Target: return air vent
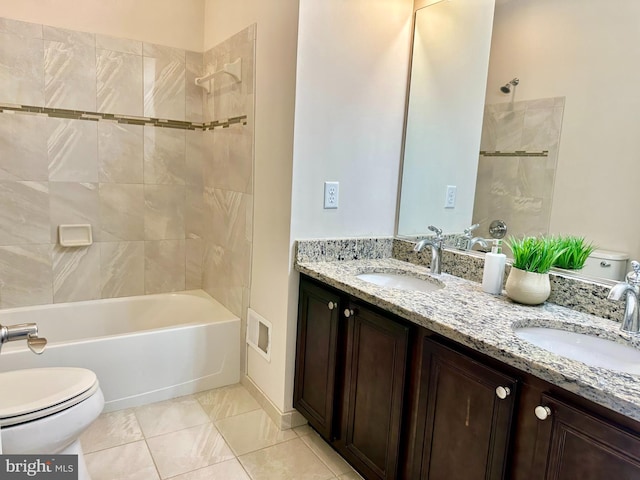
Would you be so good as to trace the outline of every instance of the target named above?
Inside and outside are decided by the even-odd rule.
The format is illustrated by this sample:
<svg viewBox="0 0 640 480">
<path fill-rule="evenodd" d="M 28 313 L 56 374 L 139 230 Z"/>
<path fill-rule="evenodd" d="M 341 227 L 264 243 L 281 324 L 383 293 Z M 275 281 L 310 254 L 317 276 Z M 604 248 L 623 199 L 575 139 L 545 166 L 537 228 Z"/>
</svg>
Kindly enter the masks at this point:
<svg viewBox="0 0 640 480">
<path fill-rule="evenodd" d="M 248 309 L 247 332 L 246 342 L 252 347 L 270 363 L 271 332 L 272 324 L 257 313 L 251 309 Z"/>
</svg>

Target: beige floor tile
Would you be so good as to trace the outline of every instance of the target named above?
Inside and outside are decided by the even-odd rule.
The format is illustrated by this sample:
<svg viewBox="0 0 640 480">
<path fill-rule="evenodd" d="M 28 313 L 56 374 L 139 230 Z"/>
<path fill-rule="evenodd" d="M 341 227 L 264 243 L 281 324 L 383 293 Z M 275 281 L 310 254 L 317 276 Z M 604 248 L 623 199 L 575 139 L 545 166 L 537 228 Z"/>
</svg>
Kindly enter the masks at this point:
<svg viewBox="0 0 640 480">
<path fill-rule="evenodd" d="M 208 416 L 194 397 L 188 396 L 148 405 L 136 408 L 135 413 L 141 428 L 146 438 L 152 437 L 207 423 L 210 421 Z"/>
<path fill-rule="evenodd" d="M 251 479 L 241 465 L 237 459 L 226 461 L 188 473 L 171 478 L 171 480 L 251 480 Z"/>
<path fill-rule="evenodd" d="M 308 435 L 301 437 L 301 440 L 324 462 L 335 475 L 347 474 L 352 472 L 352 469 L 348 463 L 338 454 L 316 433 L 313 432 Z"/>
<path fill-rule="evenodd" d="M 253 480 L 327 480 L 335 478 L 333 474 L 303 442 L 298 438 L 244 455 L 238 458 Z"/>
<path fill-rule="evenodd" d="M 229 417 L 259 409 L 261 407 L 251 394 L 241 384 L 237 384 L 202 393 L 197 395 L 196 397 L 211 420 L 216 420 Z"/>
<path fill-rule="evenodd" d="M 291 430 L 280 430 L 270 418 L 264 410 L 260 409 L 255 411 L 216 421 L 216 426 L 223 435 L 229 445 L 238 456 L 250 452 L 292 439 L 298 436 Z"/>
<path fill-rule="evenodd" d="M 85 455 L 85 460 L 92 480 L 155 480 L 159 479 L 153 460 L 144 441 L 135 442 Z"/>
<path fill-rule="evenodd" d="M 233 453 L 213 424 L 208 423 L 171 433 L 147 439 L 151 453 L 162 478 L 167 478 L 235 458 Z"/>
<path fill-rule="evenodd" d="M 349 473 L 338 476 L 338 480 L 363 480 L 361 476 L 356 472 L 352 471 Z"/>
<path fill-rule="evenodd" d="M 300 437 L 302 437 L 308 435 L 312 433 L 315 433 L 313 429 L 307 424 L 308 425 L 304 425 L 297 427 L 293 428 L 293 431 Z"/>
<path fill-rule="evenodd" d="M 89 453 L 140 440 L 144 438 L 141 430 L 133 410 L 129 409 L 103 414 L 81 435 L 81 442 L 84 453 Z"/>
</svg>

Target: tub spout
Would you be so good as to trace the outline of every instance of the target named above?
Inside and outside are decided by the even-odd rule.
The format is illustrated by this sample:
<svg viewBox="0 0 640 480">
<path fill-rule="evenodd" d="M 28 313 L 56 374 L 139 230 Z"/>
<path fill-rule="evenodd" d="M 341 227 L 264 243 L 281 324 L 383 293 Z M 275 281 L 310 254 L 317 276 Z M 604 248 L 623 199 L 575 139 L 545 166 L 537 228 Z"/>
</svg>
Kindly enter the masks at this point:
<svg viewBox="0 0 640 480">
<path fill-rule="evenodd" d="M 28 345 L 32 352 L 39 354 L 43 353 L 47 342 L 45 338 L 38 337 L 38 329 L 36 323 L 30 323 L 26 324 L 22 324 L 6 326 L 0 325 L 0 350 L 4 343 L 12 341 L 22 340 L 26 340 Z"/>
</svg>

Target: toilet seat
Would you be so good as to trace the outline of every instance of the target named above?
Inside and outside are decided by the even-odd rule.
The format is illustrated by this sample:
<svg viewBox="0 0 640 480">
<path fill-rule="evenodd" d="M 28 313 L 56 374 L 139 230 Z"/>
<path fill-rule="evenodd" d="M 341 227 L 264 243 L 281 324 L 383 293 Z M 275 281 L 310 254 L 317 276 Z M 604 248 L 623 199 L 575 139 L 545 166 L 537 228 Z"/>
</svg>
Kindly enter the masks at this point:
<svg viewBox="0 0 640 480">
<path fill-rule="evenodd" d="M 0 427 L 7 427 L 39 419 L 72 407 L 92 396 L 100 387 L 95 373 L 89 370 L 81 368 L 43 368 L 41 369 L 26 369 L 0 373 Z"/>
</svg>

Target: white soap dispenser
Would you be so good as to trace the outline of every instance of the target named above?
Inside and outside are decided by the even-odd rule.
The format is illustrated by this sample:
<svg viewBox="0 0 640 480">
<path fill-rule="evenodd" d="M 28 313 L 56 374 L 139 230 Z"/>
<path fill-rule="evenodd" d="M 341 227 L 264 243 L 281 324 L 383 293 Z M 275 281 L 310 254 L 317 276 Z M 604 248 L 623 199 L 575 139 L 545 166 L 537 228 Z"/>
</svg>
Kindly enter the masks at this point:
<svg viewBox="0 0 640 480">
<path fill-rule="evenodd" d="M 485 259 L 482 284 L 483 291 L 492 294 L 497 295 L 501 294 L 502 290 L 506 259 L 506 255 L 502 253 L 502 240 L 498 239 L 495 239 L 491 251 L 485 254 Z"/>
</svg>

